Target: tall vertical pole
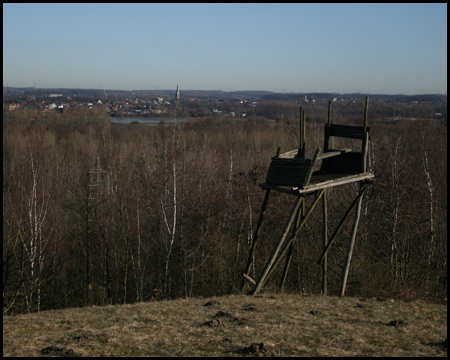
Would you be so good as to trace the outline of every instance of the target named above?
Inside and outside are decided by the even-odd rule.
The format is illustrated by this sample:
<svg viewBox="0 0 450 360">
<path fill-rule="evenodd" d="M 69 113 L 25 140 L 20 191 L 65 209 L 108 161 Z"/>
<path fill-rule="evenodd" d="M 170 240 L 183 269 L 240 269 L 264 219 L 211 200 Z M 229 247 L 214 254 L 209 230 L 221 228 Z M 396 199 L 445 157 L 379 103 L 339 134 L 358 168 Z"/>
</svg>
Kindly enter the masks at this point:
<svg viewBox="0 0 450 360">
<path fill-rule="evenodd" d="M 253 295 L 257 293 L 261 289 L 272 266 L 275 261 L 280 250 L 286 238 L 290 228 L 296 216 L 302 201 L 302 197 L 298 197 L 294 206 L 291 212 L 290 216 L 286 224 L 280 239 L 276 248 L 272 254 L 270 259 L 267 263 L 257 283 L 253 289 L 249 293 L 249 295 Z"/>
<path fill-rule="evenodd" d="M 302 134 L 303 138 L 302 140 L 303 144 L 302 153 L 302 157 L 305 158 L 306 154 L 306 120 L 305 109 L 302 108 Z"/>
<path fill-rule="evenodd" d="M 281 290 L 284 286 L 284 284 L 286 279 L 292 256 L 293 248 L 293 243 L 291 243 L 289 247 L 285 265 L 282 276 L 280 284 L 280 285 Z M 295 232 L 295 231 L 298 227 L 299 224 L 302 217 L 305 213 L 304 208 L 305 210 L 305 198 L 303 198 L 302 205 L 299 209 L 297 215 L 295 222 L 293 232 L 293 236 Z"/>
<path fill-rule="evenodd" d="M 327 217 L 327 213 L 326 188 L 323 197 L 323 248 L 325 249 L 328 243 Z M 322 265 L 323 266 L 322 271 L 322 294 L 326 296 L 327 294 L 327 255 L 325 254 Z"/>
<path fill-rule="evenodd" d="M 267 205 L 270 194 L 270 189 L 267 189 L 266 192 L 262 207 L 261 209 L 259 218 L 253 239 L 253 240 L 249 255 L 246 268 L 244 272 L 245 275 L 248 275 L 250 271 L 253 262 L 257 244 L 264 216 L 265 216 Z M 243 289 L 244 283 L 244 282 L 243 282 L 242 287 Z"/>
<path fill-rule="evenodd" d="M 359 199 L 357 204 L 355 218 L 352 230 L 351 238 L 348 250 L 345 264 L 342 277 L 342 281 L 340 293 L 340 297 L 344 296 L 345 292 L 348 275 L 357 231 L 360 218 L 361 207 L 362 201 L 362 195 Z M 368 118 L 369 98 L 367 95 L 365 104 L 364 121 L 364 134 L 362 154 L 362 160 L 363 162 L 362 169 L 365 173 L 366 169 L 366 159 L 368 143 L 367 122 Z M 365 186 L 363 182 L 360 182 L 360 193 L 364 192 Z"/>
<path fill-rule="evenodd" d="M 364 131 L 366 131 L 367 127 L 368 114 L 369 104 L 369 98 L 370 97 L 366 96 L 365 106 L 364 119 Z"/>
<path fill-rule="evenodd" d="M 274 255 L 269 262 L 273 265 L 270 265 L 266 275 L 264 280 L 263 278 L 259 286 L 257 291 L 254 290 L 250 295 L 254 295 L 264 284 L 273 271 L 276 266 L 278 265 L 282 258 L 286 253 L 300 231 L 306 223 L 307 219 L 311 214 L 324 192 L 326 190 L 323 189 L 316 193 L 316 197 L 314 201 L 307 212 L 302 216 L 302 220 L 293 233 L 287 242 L 286 245 L 279 255 L 277 258 L 277 256 L 282 246 L 282 241 L 280 240 L 278 247 L 274 253 Z"/>
<path fill-rule="evenodd" d="M 297 157 L 302 158 L 306 157 L 305 156 L 305 134 L 304 115 L 304 110 L 302 106 L 300 108 L 300 115 L 299 113 L 300 119 L 299 138 L 299 147 Z"/>
<path fill-rule="evenodd" d="M 342 297 L 344 296 L 348 275 L 350 267 L 351 260 L 357 232 L 360 216 L 362 199 L 362 195 L 359 199 L 357 204 L 355 218 L 352 230 L 351 238 L 348 250 L 345 264 L 342 277 L 342 282 L 341 286 L 340 295 Z M 360 193 L 363 192 L 364 185 L 365 184 L 361 183 L 361 188 Z"/>
<path fill-rule="evenodd" d="M 327 124 L 325 125 L 324 144 L 323 152 L 328 152 L 329 148 L 329 137 L 330 139 L 329 131 L 331 124 L 331 113 L 332 101 L 329 101 L 328 107 L 328 111 Z"/>
<path fill-rule="evenodd" d="M 266 213 L 266 210 L 270 193 L 270 189 L 267 189 L 261 210 L 256 229 L 254 235 L 248 259 L 246 268 L 244 272 L 245 275 L 248 275 L 250 271 L 254 258 L 254 256 L 256 249 L 263 220 Z M 278 147 L 276 155 L 277 158 L 279 156 L 281 151 L 281 147 Z M 242 290 L 244 288 L 245 282 L 244 280 L 241 287 Z"/>
<path fill-rule="evenodd" d="M 369 102 L 369 98 L 367 95 L 366 100 L 364 116 L 364 135 L 362 147 L 362 172 L 366 172 L 367 170 L 367 157 L 368 149 L 369 135 L 367 129 L 368 114 Z"/>
<path fill-rule="evenodd" d="M 332 101 L 329 101 L 328 107 L 328 111 L 327 124 L 330 125 L 331 125 L 331 113 Z"/>
</svg>

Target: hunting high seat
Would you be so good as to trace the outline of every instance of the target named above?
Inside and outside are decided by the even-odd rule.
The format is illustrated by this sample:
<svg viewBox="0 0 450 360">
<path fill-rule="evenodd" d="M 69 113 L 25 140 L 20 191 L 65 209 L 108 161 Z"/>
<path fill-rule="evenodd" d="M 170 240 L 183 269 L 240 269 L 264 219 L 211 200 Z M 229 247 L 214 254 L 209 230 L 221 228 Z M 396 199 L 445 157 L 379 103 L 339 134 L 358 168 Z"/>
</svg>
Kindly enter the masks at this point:
<svg viewBox="0 0 450 360">
<path fill-rule="evenodd" d="M 305 125 L 303 116 L 301 116 L 301 127 L 300 146 L 298 150 L 293 150 L 273 157 L 268 172 L 263 188 L 276 190 L 284 192 L 291 192 L 304 193 L 314 191 L 319 189 L 373 178 L 373 174 L 367 171 L 367 157 L 370 128 L 366 126 L 366 119 L 364 119 L 364 126 L 342 125 L 332 124 L 329 117 L 324 129 L 324 148 L 322 154 L 318 147 L 312 158 L 304 158 L 304 133 Z M 362 140 L 361 151 L 353 151 L 349 148 L 339 149 L 330 149 L 330 137 L 335 137 Z M 283 187 L 290 187 L 288 191 Z"/>
<path fill-rule="evenodd" d="M 323 212 L 323 252 L 317 263 L 323 266 L 322 287 L 323 294 L 327 294 L 327 262 L 326 258 L 328 249 L 335 239 L 352 209 L 356 207 L 355 219 L 353 224 L 351 237 L 343 272 L 340 296 L 344 295 L 360 215 L 362 198 L 367 188 L 365 184 L 370 184 L 374 175 L 366 169 L 370 129 L 367 127 L 368 97 L 366 97 L 366 104 L 364 116 L 364 126 L 356 126 L 331 124 L 331 100 L 328 109 L 328 122 L 325 126 L 324 133 L 324 148 L 322 153 L 318 148 L 312 158 L 305 158 L 305 118 L 303 108 L 300 108 L 300 143 L 299 148 L 280 155 L 280 147 L 271 161 L 265 183 L 260 185 L 266 192 L 254 236 L 245 270 L 242 274 L 244 279 L 255 286 L 247 294 L 253 295 L 259 292 L 273 271 L 277 267 L 284 255 L 286 255 L 286 261 L 280 285 L 281 289 L 284 284 L 291 259 L 293 243 L 317 204 L 322 198 Z M 295 196 L 296 200 L 277 244 L 258 279 L 254 279 L 249 276 L 252 265 L 254 265 L 255 251 L 257 245 L 271 190 L 287 193 Z M 350 205 L 330 239 L 328 239 L 326 194 L 329 187 L 356 182 L 360 183 L 359 192 Z M 362 142 L 361 151 L 353 151 L 349 149 L 330 149 L 330 139 L 333 137 L 358 140 Z M 306 211 L 306 198 L 314 195 L 314 199 Z M 292 235 L 288 235 L 293 225 Z"/>
</svg>

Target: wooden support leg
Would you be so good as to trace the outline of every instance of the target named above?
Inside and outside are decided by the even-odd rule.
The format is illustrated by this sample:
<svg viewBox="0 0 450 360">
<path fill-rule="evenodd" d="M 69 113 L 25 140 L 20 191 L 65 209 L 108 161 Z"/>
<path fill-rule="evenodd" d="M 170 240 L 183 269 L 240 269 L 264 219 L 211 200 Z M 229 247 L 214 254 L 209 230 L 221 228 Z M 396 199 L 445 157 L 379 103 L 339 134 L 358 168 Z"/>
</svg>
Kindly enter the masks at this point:
<svg viewBox="0 0 450 360">
<path fill-rule="evenodd" d="M 328 238 L 327 240 L 328 235 L 327 224 L 327 210 L 326 191 L 325 191 L 322 198 L 323 202 L 323 244 L 324 250 L 327 246 Z M 327 258 L 326 253 L 323 259 L 322 278 L 322 294 L 326 296 L 327 294 Z"/>
<path fill-rule="evenodd" d="M 359 193 L 350 206 L 330 239 L 318 261 L 316 262 L 320 265 L 326 254 L 329 248 L 338 234 L 343 225 L 345 221 L 348 217 L 351 211 L 359 201 L 366 190 L 365 186 L 364 188 L 361 188 Z"/>
<path fill-rule="evenodd" d="M 284 286 L 284 284 L 286 279 L 292 256 L 293 248 L 293 243 L 291 243 L 289 247 L 288 253 L 280 284 L 280 288 L 281 290 Z M 293 233 L 294 233 L 298 226 L 301 218 L 305 213 L 304 209 L 305 207 L 305 198 L 303 198 L 302 205 L 299 209 L 297 215 L 295 222 Z"/>
<path fill-rule="evenodd" d="M 278 265 L 282 258 L 286 253 L 300 231 L 306 223 L 306 222 L 323 194 L 325 190 L 324 189 L 320 191 L 315 200 L 308 211 L 303 217 L 301 222 L 298 226 L 294 231 L 283 250 L 282 250 L 270 269 L 268 275 L 267 273 L 266 280 L 270 276 L 275 267 Z M 262 287 L 264 284 L 263 282 Z"/>
<path fill-rule="evenodd" d="M 248 277 L 252 265 L 257 244 L 262 224 L 266 211 L 268 201 L 270 194 L 270 189 L 267 189 L 261 210 L 254 236 L 246 268 L 242 274 L 243 278 L 248 280 L 249 276 Z M 281 151 L 281 147 L 277 147 L 276 157 L 278 157 Z M 245 281 L 242 281 L 241 291 L 243 290 L 245 285 Z"/>
<path fill-rule="evenodd" d="M 261 226 L 262 228 L 262 223 L 265 215 L 268 201 L 270 194 L 270 189 L 267 189 L 261 210 L 254 236 L 251 248 L 248 259 L 246 268 L 242 276 L 246 279 L 245 275 L 248 277 L 253 261 L 260 232 Z M 241 290 L 244 290 L 243 289 L 245 285 L 245 281 L 242 282 Z"/>
<path fill-rule="evenodd" d="M 292 223 L 295 214 L 294 210 L 298 211 L 299 203 L 301 199 L 300 197 L 291 213 L 291 216 L 288 222 L 289 223 L 289 227 L 285 226 L 285 230 L 280 241 L 271 258 L 267 264 L 264 270 L 263 274 L 260 278 L 257 285 L 252 291 L 247 294 L 252 295 L 257 293 L 261 288 L 275 267 L 277 266 L 281 259 L 286 253 L 289 247 L 295 239 L 299 232 L 305 224 L 310 215 L 320 199 L 326 189 L 322 189 L 308 211 L 303 218 L 301 222 L 294 232 L 284 248 L 278 257 L 277 256 L 281 248 L 290 226 Z"/>
<path fill-rule="evenodd" d="M 285 268 L 284 266 L 282 277 L 280 283 L 280 289 L 283 289 L 287 277 L 287 273 L 289 268 L 292 256 L 293 250 L 293 243 L 291 243 L 288 250 L 288 254 L 286 259 Z"/>
<path fill-rule="evenodd" d="M 359 197 L 356 210 L 355 218 L 352 230 L 351 239 L 349 245 L 348 251 L 342 277 L 342 282 L 341 286 L 340 295 L 342 297 L 344 296 L 348 275 L 354 246 L 360 217 L 361 205 L 362 201 L 362 197 Z M 363 192 L 364 184 L 362 184 L 360 192 Z"/>
<path fill-rule="evenodd" d="M 257 283 L 253 289 L 247 294 L 252 295 L 257 293 L 261 288 L 266 279 L 267 275 L 275 260 L 280 250 L 292 224 L 297 214 L 299 208 L 302 201 L 302 199 L 300 196 L 296 201 L 289 218 L 286 224 L 283 232 L 277 246 L 272 255 L 270 259 L 266 265 Z"/>
</svg>

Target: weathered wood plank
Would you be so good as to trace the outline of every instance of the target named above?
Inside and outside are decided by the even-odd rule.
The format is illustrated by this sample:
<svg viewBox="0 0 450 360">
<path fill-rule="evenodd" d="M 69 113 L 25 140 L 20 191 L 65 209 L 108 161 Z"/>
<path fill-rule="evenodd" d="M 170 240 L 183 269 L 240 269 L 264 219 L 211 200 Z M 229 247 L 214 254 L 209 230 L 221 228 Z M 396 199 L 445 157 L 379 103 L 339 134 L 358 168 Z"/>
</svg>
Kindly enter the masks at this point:
<svg viewBox="0 0 450 360">
<path fill-rule="evenodd" d="M 323 159 L 340 155 L 346 153 L 351 152 L 351 149 L 347 148 L 346 149 L 332 150 L 328 150 L 330 151 L 318 155 L 318 159 Z"/>
<path fill-rule="evenodd" d="M 293 188 L 292 190 L 302 194 L 303 193 L 307 193 L 321 189 L 345 184 L 364 180 L 373 178 L 375 177 L 373 173 L 366 172 L 366 173 L 359 174 L 347 176 L 327 181 L 320 182 L 318 183 L 314 183 L 304 187 L 303 189 L 299 189 Z"/>
<path fill-rule="evenodd" d="M 254 285 L 256 285 L 256 281 L 248 275 L 245 273 L 241 273 L 241 275 L 244 279 L 248 281 Z"/>
<path fill-rule="evenodd" d="M 278 157 L 282 158 L 294 158 L 298 153 L 298 149 L 294 149 L 296 150 L 292 150 L 282 154 Z"/>
<path fill-rule="evenodd" d="M 302 187 L 305 183 L 310 175 L 312 170 L 312 159 L 290 158 L 273 158 L 269 168 L 266 180 L 266 184 L 280 186 L 295 186 Z"/>
<path fill-rule="evenodd" d="M 330 125 L 325 125 L 325 131 L 326 135 L 331 136 L 359 139 L 362 140 L 364 139 L 365 130 L 364 126 L 342 125 L 332 124 Z M 370 131 L 370 127 L 366 127 L 368 133 Z"/>
<path fill-rule="evenodd" d="M 276 186 L 265 184 L 260 184 L 261 188 L 266 189 L 274 190 L 277 191 L 292 195 L 297 196 L 298 196 L 299 192 L 298 193 L 298 188 L 294 188 L 297 190 L 292 190 L 292 186 L 290 189 L 288 189 Z"/>
</svg>

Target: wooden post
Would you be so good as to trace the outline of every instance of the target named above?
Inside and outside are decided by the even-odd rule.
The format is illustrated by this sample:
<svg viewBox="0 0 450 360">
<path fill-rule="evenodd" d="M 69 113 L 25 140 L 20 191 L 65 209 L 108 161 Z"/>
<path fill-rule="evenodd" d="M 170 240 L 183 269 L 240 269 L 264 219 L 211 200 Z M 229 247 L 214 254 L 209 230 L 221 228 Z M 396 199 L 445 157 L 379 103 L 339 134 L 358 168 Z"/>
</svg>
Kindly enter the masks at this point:
<svg viewBox="0 0 450 360">
<path fill-rule="evenodd" d="M 243 278 L 247 280 L 254 285 L 256 285 L 256 284 L 255 280 L 246 274 L 244 273 L 241 274 Z"/>
<path fill-rule="evenodd" d="M 370 97 L 366 96 L 365 108 L 364 117 L 364 130 L 366 133 L 367 125 L 368 116 L 369 102 L 369 98 Z"/>
<path fill-rule="evenodd" d="M 348 250 L 345 264 L 342 277 L 342 282 L 341 286 L 340 295 L 342 298 L 344 295 L 348 276 L 352 255 L 355 242 L 358 225 L 359 223 L 361 207 L 362 199 L 362 195 L 358 201 L 356 211 L 355 218 L 352 230 L 351 240 L 350 241 Z M 365 187 L 362 182 L 360 192 Z"/>
<path fill-rule="evenodd" d="M 245 278 L 244 274 L 249 276 L 250 269 L 253 262 L 255 252 L 263 220 L 266 213 L 266 210 L 268 201 L 270 194 L 270 189 L 267 189 L 261 210 L 257 225 L 257 227 L 254 234 L 253 240 L 248 259 L 246 268 L 243 274 L 244 278 Z M 279 156 L 281 151 L 281 147 L 278 147 L 276 155 L 277 158 Z M 243 282 L 241 288 L 242 289 L 244 288 L 245 282 Z"/>
<path fill-rule="evenodd" d="M 327 206 L 326 195 L 326 191 L 325 191 L 322 198 L 323 202 L 323 245 L 324 249 L 326 248 L 327 244 L 327 237 L 328 233 L 327 226 Z M 322 294 L 326 296 L 327 294 L 327 256 L 326 254 L 324 255 L 322 267 L 323 265 L 322 272 Z"/>
<path fill-rule="evenodd" d="M 360 216 L 362 200 L 362 195 L 358 201 L 356 210 L 355 219 L 353 225 L 351 237 L 347 254 L 346 259 L 345 265 L 343 271 L 341 288 L 340 292 L 340 296 L 343 297 L 345 293 L 346 285 L 350 267 L 351 260 L 357 232 Z M 366 162 L 368 142 L 367 124 L 369 103 L 369 98 L 367 95 L 366 99 L 364 117 L 364 134 L 362 154 L 363 167 L 363 171 L 366 172 Z M 362 181 L 360 184 L 360 193 L 363 193 L 365 190 L 365 186 Z"/>
<path fill-rule="evenodd" d="M 270 259 L 266 265 L 255 287 L 247 294 L 252 295 L 258 292 L 261 288 L 266 279 L 267 275 L 275 260 L 282 246 L 285 239 L 294 220 L 296 216 L 302 200 L 302 198 L 298 197 L 292 210 L 289 218 L 286 224 L 277 246 L 272 255 Z"/>
<path fill-rule="evenodd" d="M 362 148 L 362 171 L 363 173 L 367 172 L 367 162 L 368 164 L 367 158 L 369 142 L 369 133 L 366 131 L 364 134 L 364 136 Z"/>
<path fill-rule="evenodd" d="M 268 272 L 260 287 L 261 288 L 272 272 L 286 253 L 289 248 L 290 244 L 291 245 L 302 228 L 306 223 L 307 220 L 317 204 L 323 194 L 325 190 L 326 189 L 322 189 L 319 193 L 308 211 L 303 217 L 301 222 L 295 230 L 286 244 L 284 248 L 281 252 L 277 259 L 273 261 L 273 265 L 269 268 Z M 254 294 L 257 292 L 253 293 Z"/>
<path fill-rule="evenodd" d="M 303 157 L 307 156 L 306 155 L 306 118 L 305 109 L 302 109 L 302 124 L 303 146 Z"/>
<path fill-rule="evenodd" d="M 297 155 L 298 158 L 305 158 L 305 151 L 306 147 L 305 142 L 305 133 L 306 129 L 305 122 L 305 112 L 303 108 L 304 107 L 300 107 L 300 134 L 299 147 Z"/>
<path fill-rule="evenodd" d="M 366 172 L 367 166 L 367 157 L 369 138 L 369 134 L 367 130 L 368 113 L 369 103 L 369 98 L 367 95 L 366 100 L 364 116 L 364 136 L 362 146 L 362 172 Z"/>
<path fill-rule="evenodd" d="M 287 275 L 288 270 L 290 265 L 293 249 L 293 242 L 289 247 L 288 253 L 280 284 L 280 288 L 283 288 Z M 303 197 L 302 205 L 300 207 L 298 211 L 297 216 L 295 221 L 293 233 L 294 233 L 296 228 L 298 227 L 300 219 L 304 213 L 305 198 Z"/>
<path fill-rule="evenodd" d="M 241 273 L 245 280 L 247 275 L 248 276 L 252 265 L 260 232 L 260 230 L 262 226 L 263 219 L 265 215 L 268 201 L 270 194 L 271 189 L 267 189 L 261 210 L 256 229 L 254 235 L 246 267 L 244 273 Z M 245 281 L 243 281 L 241 287 L 242 291 L 245 285 Z"/>
<path fill-rule="evenodd" d="M 312 176 L 313 170 L 315 166 L 317 161 L 318 161 L 318 157 L 320 152 L 320 148 L 317 148 L 313 157 L 312 160 L 311 168 L 309 173 L 307 177 L 305 178 L 304 182 L 307 186 L 309 184 Z"/>
<path fill-rule="evenodd" d="M 328 249 L 331 245 L 339 232 L 343 225 L 343 224 L 348 217 L 350 213 L 353 208 L 361 198 L 364 193 L 367 189 L 364 187 L 362 188 L 361 188 L 359 193 L 347 210 L 344 216 L 330 239 L 318 261 L 316 262 L 320 265 L 322 261 L 326 255 Z"/>
<path fill-rule="evenodd" d="M 331 109 L 332 103 L 333 102 L 329 101 L 328 108 L 328 114 L 327 123 L 325 126 L 324 140 L 324 144 L 323 153 L 328 152 L 329 148 L 329 137 L 330 139 L 329 131 L 331 124 Z"/>
<path fill-rule="evenodd" d="M 331 113 L 332 101 L 329 101 L 328 112 L 327 123 L 330 127 L 331 123 Z"/>
</svg>

